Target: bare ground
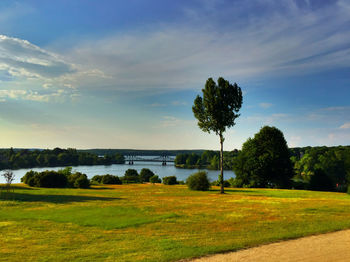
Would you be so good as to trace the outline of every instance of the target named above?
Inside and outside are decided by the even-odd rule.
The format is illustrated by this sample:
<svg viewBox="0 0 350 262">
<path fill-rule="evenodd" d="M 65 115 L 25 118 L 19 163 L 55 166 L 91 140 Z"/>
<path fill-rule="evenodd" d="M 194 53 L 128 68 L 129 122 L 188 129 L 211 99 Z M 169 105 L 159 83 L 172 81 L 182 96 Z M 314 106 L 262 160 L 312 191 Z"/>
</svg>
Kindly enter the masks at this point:
<svg viewBox="0 0 350 262">
<path fill-rule="evenodd" d="M 291 240 L 265 245 L 240 251 L 214 255 L 193 260 L 192 262 L 230 262 L 235 261 L 254 262 L 258 261 L 271 262 L 283 261 L 284 262 L 327 262 L 350 262 L 350 230 L 344 230 L 331 233 L 300 238 L 300 239 Z"/>
</svg>

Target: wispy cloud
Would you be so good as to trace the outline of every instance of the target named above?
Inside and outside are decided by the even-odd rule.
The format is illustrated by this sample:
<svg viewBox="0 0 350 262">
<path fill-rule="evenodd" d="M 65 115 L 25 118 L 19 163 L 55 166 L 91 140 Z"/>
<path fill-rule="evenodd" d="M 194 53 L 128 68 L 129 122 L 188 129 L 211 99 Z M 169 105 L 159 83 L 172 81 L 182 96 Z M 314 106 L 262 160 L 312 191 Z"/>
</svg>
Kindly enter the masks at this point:
<svg viewBox="0 0 350 262">
<path fill-rule="evenodd" d="M 162 107 L 166 106 L 166 104 L 158 103 L 153 103 L 148 106 L 153 107 Z"/>
<path fill-rule="evenodd" d="M 269 103 L 260 103 L 259 105 L 260 107 L 265 109 L 269 108 L 273 106 L 273 104 Z"/>
<path fill-rule="evenodd" d="M 4 102 L 9 98 L 11 99 L 18 100 L 25 100 L 41 102 L 62 102 L 66 100 L 68 98 L 72 99 L 76 98 L 77 94 L 75 94 L 72 92 L 67 92 L 66 90 L 60 89 L 59 90 L 52 92 L 40 93 L 36 91 L 26 90 L 0 90 L 0 100 Z"/>
<path fill-rule="evenodd" d="M 149 30 L 125 32 L 103 38 L 79 43 L 75 46 L 65 55 L 71 57 L 75 64 L 79 64 L 86 68 L 96 68 L 111 78 L 103 81 L 99 89 L 145 90 L 161 88 L 181 89 L 186 88 L 198 88 L 199 83 L 210 76 L 217 77 L 221 75 L 234 80 L 248 78 L 267 74 L 274 75 L 297 75 L 350 65 L 350 27 L 346 26 L 350 21 L 349 5 L 344 1 L 338 1 L 324 8 L 314 8 L 310 5 L 300 5 L 291 0 L 273 4 L 268 1 L 254 1 L 255 4 L 245 1 L 225 5 L 227 10 L 218 9 L 222 1 L 217 1 L 207 6 L 210 10 L 210 19 L 200 14 L 202 9 L 191 11 L 192 18 L 187 20 L 182 24 L 174 26 L 170 24 L 156 25 Z M 231 13 L 250 14 L 254 7 L 256 17 L 241 18 L 244 22 L 236 20 L 221 21 L 223 16 L 222 12 Z M 253 5 L 257 4 L 267 12 L 258 13 Z M 86 84 L 83 88 L 94 88 L 95 84 Z M 224 31 L 218 30 L 217 24 L 224 25 Z M 239 8 L 239 13 L 234 9 Z M 193 14 L 199 12 L 198 16 Z"/>
<path fill-rule="evenodd" d="M 72 65 L 65 62 L 55 54 L 48 52 L 45 50 L 24 40 L 16 38 L 0 35 L 0 69 L 5 70 L 11 75 L 16 77 L 49 78 L 58 77 L 68 73 L 72 73 L 75 71 Z"/>
</svg>

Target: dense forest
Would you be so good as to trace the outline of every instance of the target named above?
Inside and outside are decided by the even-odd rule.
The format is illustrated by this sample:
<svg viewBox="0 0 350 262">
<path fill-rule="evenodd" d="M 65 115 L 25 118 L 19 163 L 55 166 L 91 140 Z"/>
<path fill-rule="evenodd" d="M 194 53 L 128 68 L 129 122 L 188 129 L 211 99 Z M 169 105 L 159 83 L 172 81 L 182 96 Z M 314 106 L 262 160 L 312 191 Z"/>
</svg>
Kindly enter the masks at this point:
<svg viewBox="0 0 350 262">
<path fill-rule="evenodd" d="M 314 147 L 294 148 L 290 149 L 291 153 L 291 158 L 294 168 L 295 175 L 293 179 L 296 183 L 298 181 L 301 187 L 305 188 L 305 184 L 309 184 L 316 187 L 315 189 L 345 191 L 348 184 L 350 184 L 350 146 L 324 147 Z M 318 188 L 318 184 L 322 184 L 322 188 Z"/>
<path fill-rule="evenodd" d="M 75 149 L 70 148 L 66 149 L 56 148 L 52 150 L 47 149 L 43 150 L 35 149 L 36 150 L 22 149 L 15 149 L 11 148 L 9 149 L 0 149 L 0 170 L 7 169 L 15 169 L 24 168 L 43 167 L 66 166 L 89 165 L 99 165 L 122 164 L 124 163 L 124 155 L 117 153 L 113 154 L 99 155 L 87 152 L 80 152 Z"/>
</svg>

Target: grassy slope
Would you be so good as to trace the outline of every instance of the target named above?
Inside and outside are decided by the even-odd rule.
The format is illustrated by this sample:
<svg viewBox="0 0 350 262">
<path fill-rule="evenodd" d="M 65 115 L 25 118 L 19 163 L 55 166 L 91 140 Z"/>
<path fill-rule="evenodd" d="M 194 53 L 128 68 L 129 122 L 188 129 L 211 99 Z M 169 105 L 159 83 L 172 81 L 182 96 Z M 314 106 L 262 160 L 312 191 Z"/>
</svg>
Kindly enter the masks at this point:
<svg viewBox="0 0 350 262">
<path fill-rule="evenodd" d="M 259 189 L 228 189 L 226 195 L 220 195 L 216 189 L 209 192 L 189 192 L 185 186 L 143 185 L 121 185 L 84 190 L 70 189 L 32 189 L 24 187 L 17 188 L 14 195 L 10 196 L 11 200 L 0 200 L 0 261 L 156 261 L 170 261 L 212 253 L 238 249 L 273 241 L 346 228 L 350 228 L 350 195 L 337 193 Z"/>
</svg>

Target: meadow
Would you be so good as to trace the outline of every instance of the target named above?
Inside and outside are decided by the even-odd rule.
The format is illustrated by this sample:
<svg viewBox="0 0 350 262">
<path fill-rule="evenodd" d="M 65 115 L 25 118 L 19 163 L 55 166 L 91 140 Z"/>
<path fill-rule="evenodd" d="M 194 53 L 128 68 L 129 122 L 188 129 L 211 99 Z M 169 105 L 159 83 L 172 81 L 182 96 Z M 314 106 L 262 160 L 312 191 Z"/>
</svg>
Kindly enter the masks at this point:
<svg viewBox="0 0 350 262">
<path fill-rule="evenodd" d="M 235 250 L 286 239 L 350 228 L 350 195 L 338 193 L 292 190 L 258 189 L 226 189 L 226 195 L 219 194 L 219 188 L 213 187 L 211 191 L 205 192 L 189 191 L 185 185 L 168 186 L 159 184 L 141 184 L 102 186 L 95 186 L 90 189 L 55 189 L 33 188 L 18 184 L 13 193 L 6 194 L 2 193 L 0 204 L 0 261 L 175 261 L 215 253 Z"/>
</svg>

